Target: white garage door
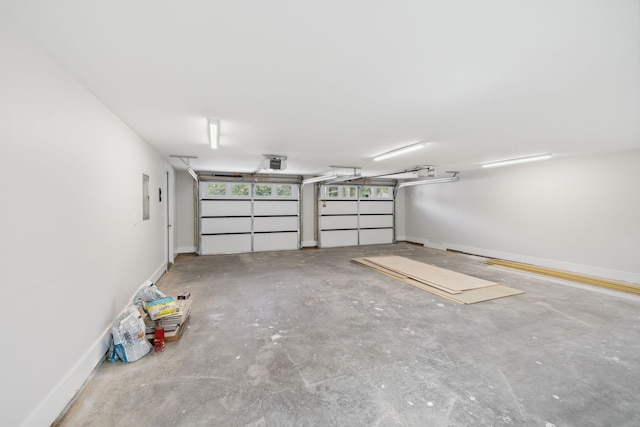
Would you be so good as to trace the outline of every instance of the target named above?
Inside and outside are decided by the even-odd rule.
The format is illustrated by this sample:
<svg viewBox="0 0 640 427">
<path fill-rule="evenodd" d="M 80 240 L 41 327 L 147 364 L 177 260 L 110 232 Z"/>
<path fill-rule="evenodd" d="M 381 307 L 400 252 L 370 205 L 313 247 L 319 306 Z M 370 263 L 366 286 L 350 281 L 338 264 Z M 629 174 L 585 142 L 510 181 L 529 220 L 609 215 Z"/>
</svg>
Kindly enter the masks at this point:
<svg viewBox="0 0 640 427">
<path fill-rule="evenodd" d="M 299 185 L 286 183 L 264 183 L 212 181 L 202 181 L 199 185 L 199 255 L 212 254 L 280 250 L 294 250 L 300 248 Z"/>
<path fill-rule="evenodd" d="M 319 247 L 352 246 L 373 244 L 394 243 L 394 214 L 393 187 L 389 186 L 325 185 L 321 185 L 319 193 L 318 208 L 319 216 Z"/>
</svg>

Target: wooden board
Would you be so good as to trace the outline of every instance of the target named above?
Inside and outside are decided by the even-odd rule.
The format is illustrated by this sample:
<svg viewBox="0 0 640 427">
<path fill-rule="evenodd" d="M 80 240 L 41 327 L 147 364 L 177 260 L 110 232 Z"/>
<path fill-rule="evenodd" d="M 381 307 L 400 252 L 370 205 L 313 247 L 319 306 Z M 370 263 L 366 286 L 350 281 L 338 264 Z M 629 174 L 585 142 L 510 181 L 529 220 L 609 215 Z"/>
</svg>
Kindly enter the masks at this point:
<svg viewBox="0 0 640 427">
<path fill-rule="evenodd" d="M 179 340 L 187 327 L 188 324 L 190 319 L 190 314 L 189 314 L 181 325 L 179 325 L 177 329 L 174 331 L 165 334 L 165 341 L 168 342 L 174 342 Z"/>
<path fill-rule="evenodd" d="M 407 277 L 403 275 L 393 271 L 385 269 L 375 264 L 368 261 L 364 258 L 356 258 L 352 259 L 352 263 L 353 262 L 370 268 L 381 272 L 391 277 L 396 278 L 402 279 Z"/>
<path fill-rule="evenodd" d="M 399 273 L 418 281 L 437 287 L 446 291 L 462 291 L 497 285 L 495 283 L 467 275 L 398 256 L 380 256 L 378 257 L 368 257 L 364 259 L 368 261 L 385 268 Z"/>
<path fill-rule="evenodd" d="M 396 272 L 377 265 L 368 261 L 364 258 L 357 258 L 352 260 L 353 262 L 369 268 L 393 278 L 401 281 L 407 284 L 460 304 L 470 304 L 524 293 L 524 291 L 497 284 L 485 287 L 463 291 L 453 294 L 430 285 L 410 278 Z"/>
<path fill-rule="evenodd" d="M 607 279 L 574 273 L 548 268 L 504 260 L 491 259 L 486 261 L 487 264 L 512 268 L 553 277 L 601 287 L 629 293 L 640 295 L 640 286 L 634 284 Z"/>
<path fill-rule="evenodd" d="M 421 289 L 442 297 L 454 302 L 462 304 L 471 304 L 514 295 L 523 294 L 523 291 L 501 285 L 495 285 L 487 287 L 465 291 L 458 294 L 453 295 L 411 279 L 401 280 L 410 285 Z"/>
<path fill-rule="evenodd" d="M 390 276 L 400 279 L 412 279 L 408 276 L 404 275 L 399 272 L 380 266 L 374 263 L 369 261 L 365 258 L 359 258 L 352 261 L 366 266 L 373 269 L 384 273 Z M 446 288 L 439 285 L 428 282 L 421 282 L 428 286 L 434 287 L 448 293 L 452 294 L 456 294 L 461 293 L 461 291 L 457 291 Z"/>
</svg>

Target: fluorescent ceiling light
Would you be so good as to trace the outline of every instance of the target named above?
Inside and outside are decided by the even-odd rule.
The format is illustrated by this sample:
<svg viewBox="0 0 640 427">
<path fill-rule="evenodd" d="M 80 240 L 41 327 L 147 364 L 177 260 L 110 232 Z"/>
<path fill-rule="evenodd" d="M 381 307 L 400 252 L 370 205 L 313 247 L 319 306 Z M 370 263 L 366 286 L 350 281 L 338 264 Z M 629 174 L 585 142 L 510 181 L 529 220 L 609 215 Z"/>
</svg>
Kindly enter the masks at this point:
<svg viewBox="0 0 640 427">
<path fill-rule="evenodd" d="M 218 145 L 219 133 L 219 121 L 214 119 L 209 119 L 209 136 L 210 144 L 212 149 L 217 149 Z"/>
<path fill-rule="evenodd" d="M 326 175 L 305 179 L 302 182 L 302 186 L 303 186 L 307 184 L 319 182 L 326 181 L 338 178 L 338 175 L 334 174 L 329 174 L 331 175 Z"/>
<path fill-rule="evenodd" d="M 482 167 L 485 168 L 523 163 L 528 162 L 549 159 L 553 156 L 550 154 L 544 154 L 540 155 L 524 157 L 493 162 L 483 164 Z"/>
<path fill-rule="evenodd" d="M 420 142 L 413 144 L 407 146 L 390 151 L 374 157 L 373 160 L 376 161 L 380 161 L 392 157 L 410 152 L 426 147 L 424 142 Z"/>
</svg>

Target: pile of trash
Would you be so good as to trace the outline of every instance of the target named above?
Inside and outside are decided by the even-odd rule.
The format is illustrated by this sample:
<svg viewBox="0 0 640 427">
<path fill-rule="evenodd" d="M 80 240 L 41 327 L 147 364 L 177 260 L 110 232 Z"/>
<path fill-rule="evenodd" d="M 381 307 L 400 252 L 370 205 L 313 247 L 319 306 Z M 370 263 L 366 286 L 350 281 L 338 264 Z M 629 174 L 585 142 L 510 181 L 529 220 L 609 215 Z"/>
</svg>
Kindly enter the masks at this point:
<svg viewBox="0 0 640 427">
<path fill-rule="evenodd" d="M 157 352 L 163 351 L 165 347 L 165 342 L 177 341 L 181 336 L 190 318 L 191 306 L 190 292 L 181 293 L 177 298 L 165 295 L 156 285 L 149 282 L 134 296 L 132 305 L 114 320 L 112 327 L 112 337 L 107 359 L 112 362 L 120 360 L 126 363 L 134 362 L 150 353 L 153 348 Z"/>
</svg>

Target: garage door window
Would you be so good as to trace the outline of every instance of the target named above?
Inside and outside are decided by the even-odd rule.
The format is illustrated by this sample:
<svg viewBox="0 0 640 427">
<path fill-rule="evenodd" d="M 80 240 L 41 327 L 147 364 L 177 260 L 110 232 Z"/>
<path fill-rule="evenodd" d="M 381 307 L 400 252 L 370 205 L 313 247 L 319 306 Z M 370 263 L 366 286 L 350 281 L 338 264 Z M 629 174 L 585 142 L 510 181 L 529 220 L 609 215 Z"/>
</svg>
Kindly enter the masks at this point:
<svg viewBox="0 0 640 427">
<path fill-rule="evenodd" d="M 232 195 L 235 196 L 249 196 L 250 194 L 250 188 L 249 184 L 233 184 L 232 187 Z"/>
<path fill-rule="evenodd" d="M 267 197 L 272 195 L 272 185 L 257 184 L 255 187 L 255 195 L 261 197 Z"/>
<path fill-rule="evenodd" d="M 357 194 L 357 190 L 356 187 L 343 186 L 343 197 L 346 198 L 356 198 Z"/>
<path fill-rule="evenodd" d="M 330 198 L 335 198 L 339 196 L 339 188 L 336 186 L 326 186 L 328 187 L 324 187 L 325 192 L 324 196 Z"/>
<path fill-rule="evenodd" d="M 376 197 L 379 198 L 383 198 L 387 199 L 390 198 L 389 187 L 377 187 L 376 190 Z"/>
<path fill-rule="evenodd" d="M 277 185 L 277 195 L 280 197 L 293 197 L 293 189 L 292 185 Z"/>
<path fill-rule="evenodd" d="M 207 196 L 224 196 L 226 193 L 226 184 L 222 183 L 208 183 L 207 186 Z"/>
</svg>

